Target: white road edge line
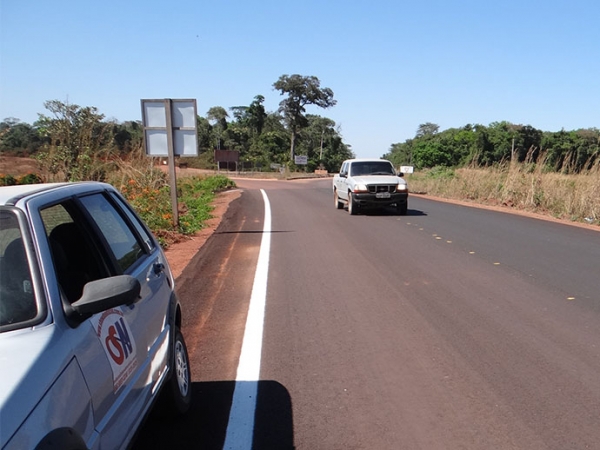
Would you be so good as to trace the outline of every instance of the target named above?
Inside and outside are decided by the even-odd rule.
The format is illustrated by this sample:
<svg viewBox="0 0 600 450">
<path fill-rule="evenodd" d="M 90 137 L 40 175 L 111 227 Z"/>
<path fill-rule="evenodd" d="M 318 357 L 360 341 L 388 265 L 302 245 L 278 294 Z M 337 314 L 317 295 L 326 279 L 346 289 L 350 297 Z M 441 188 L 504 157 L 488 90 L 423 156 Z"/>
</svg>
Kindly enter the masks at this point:
<svg viewBox="0 0 600 450">
<path fill-rule="evenodd" d="M 261 189 L 262 196 L 264 201 L 264 223 L 261 243 L 251 296 L 242 347 L 237 372 L 236 381 L 223 449 L 228 450 L 248 450 L 252 449 L 256 405 L 261 358 L 264 318 L 266 303 L 268 270 L 269 262 L 271 234 L 271 214 L 270 203 L 265 191 Z"/>
</svg>

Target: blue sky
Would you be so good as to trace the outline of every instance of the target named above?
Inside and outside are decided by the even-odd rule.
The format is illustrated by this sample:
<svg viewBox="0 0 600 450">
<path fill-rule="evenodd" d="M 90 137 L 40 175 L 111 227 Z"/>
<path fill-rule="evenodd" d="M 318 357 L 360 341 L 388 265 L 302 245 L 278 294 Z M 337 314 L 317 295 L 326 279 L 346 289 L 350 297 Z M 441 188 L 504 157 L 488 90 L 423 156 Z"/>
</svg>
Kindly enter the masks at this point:
<svg viewBox="0 0 600 450">
<path fill-rule="evenodd" d="M 204 116 L 210 107 L 250 105 L 255 95 L 264 95 L 267 111 L 275 111 L 282 98 L 271 86 L 283 74 L 313 75 L 333 91 L 338 105 L 327 110 L 309 108 L 308 112 L 328 117 L 336 122 L 345 141 L 359 157 L 380 157 L 394 144 L 413 137 L 420 123 L 434 122 L 444 129 L 475 123 L 486 125 L 504 120 L 548 131 L 600 127 L 600 2 L 596 0 L 506 0 L 502 2 L 466 0 L 407 1 L 403 0 L 302 1 L 244 0 L 117 1 L 89 2 L 78 0 L 0 0 L 0 121 L 11 116 L 31 124 L 45 111 L 43 102 L 56 99 L 83 106 L 94 106 L 110 120 L 141 120 L 140 99 L 169 98 L 196 98 L 199 114 Z"/>
</svg>

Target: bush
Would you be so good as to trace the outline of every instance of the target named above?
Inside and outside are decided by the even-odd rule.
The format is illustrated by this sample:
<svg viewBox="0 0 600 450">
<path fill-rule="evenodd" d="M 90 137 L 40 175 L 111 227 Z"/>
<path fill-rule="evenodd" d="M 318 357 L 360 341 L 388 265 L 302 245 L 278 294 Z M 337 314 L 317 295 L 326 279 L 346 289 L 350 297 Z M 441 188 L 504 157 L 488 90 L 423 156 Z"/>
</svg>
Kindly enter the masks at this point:
<svg viewBox="0 0 600 450">
<path fill-rule="evenodd" d="M 177 234 L 190 235 L 204 228 L 206 221 L 211 218 L 212 204 L 215 193 L 236 186 L 233 181 L 224 176 L 220 175 L 201 177 L 186 177 L 178 179 L 178 204 L 179 228 L 174 227 L 170 192 L 170 188 L 161 172 L 147 171 L 130 171 L 128 180 L 119 184 L 118 188 L 157 237 L 162 246 L 166 247 L 172 242 L 177 240 Z"/>
<path fill-rule="evenodd" d="M 12 186 L 17 184 L 17 181 L 14 176 L 10 175 L 6 175 L 0 174 L 0 186 Z"/>
<path fill-rule="evenodd" d="M 213 216 L 210 214 L 213 208 L 211 204 L 214 198 L 215 193 L 235 186 L 234 182 L 226 177 L 221 175 L 201 177 L 188 177 L 180 180 L 178 184 L 179 198 L 179 209 L 180 213 L 179 222 L 179 231 L 185 234 L 192 234 L 204 227 L 204 223 Z"/>
<path fill-rule="evenodd" d="M 438 179 L 452 179 L 456 177 L 455 169 L 449 167 L 441 166 L 435 166 L 426 172 L 426 176 L 429 178 Z"/>
<path fill-rule="evenodd" d="M 24 185 L 25 184 L 32 184 L 43 183 L 43 181 L 41 177 L 37 174 L 33 173 L 29 173 L 25 175 L 24 175 L 18 179 L 18 184 Z"/>
</svg>

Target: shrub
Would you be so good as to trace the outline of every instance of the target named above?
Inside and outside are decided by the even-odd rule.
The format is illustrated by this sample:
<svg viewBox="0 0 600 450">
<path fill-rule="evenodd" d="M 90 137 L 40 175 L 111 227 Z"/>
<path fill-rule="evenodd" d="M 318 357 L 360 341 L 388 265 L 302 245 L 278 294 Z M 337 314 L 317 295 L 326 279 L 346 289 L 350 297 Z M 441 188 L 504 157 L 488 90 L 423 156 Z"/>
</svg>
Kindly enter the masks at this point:
<svg viewBox="0 0 600 450">
<path fill-rule="evenodd" d="M 178 234 L 190 235 L 204 228 L 206 221 L 211 218 L 212 202 L 216 192 L 235 186 L 233 181 L 224 176 L 220 175 L 201 177 L 185 177 L 177 180 L 179 225 L 176 229 L 173 225 L 173 217 L 170 190 L 165 174 L 159 170 L 134 170 L 130 169 L 125 180 L 125 173 L 121 173 L 119 180 L 115 185 L 130 203 L 156 236 L 163 247 L 167 247 L 170 243 L 176 240 Z"/>
<path fill-rule="evenodd" d="M 17 182 L 22 185 L 25 184 L 32 184 L 43 183 L 43 181 L 41 177 L 37 174 L 33 173 L 29 173 L 25 175 L 24 175 L 19 178 Z"/>
<path fill-rule="evenodd" d="M 17 181 L 14 176 L 10 175 L 8 175 L 0 174 L 0 186 L 9 186 L 16 185 Z"/>
<path fill-rule="evenodd" d="M 221 175 L 213 175 L 215 176 L 197 177 L 189 177 L 181 179 L 178 184 L 180 217 L 179 218 L 179 231 L 185 234 L 192 234 L 203 228 L 206 221 L 212 217 L 210 214 L 213 208 L 211 204 L 214 198 L 215 193 L 235 186 L 234 182 L 226 177 Z"/>
</svg>

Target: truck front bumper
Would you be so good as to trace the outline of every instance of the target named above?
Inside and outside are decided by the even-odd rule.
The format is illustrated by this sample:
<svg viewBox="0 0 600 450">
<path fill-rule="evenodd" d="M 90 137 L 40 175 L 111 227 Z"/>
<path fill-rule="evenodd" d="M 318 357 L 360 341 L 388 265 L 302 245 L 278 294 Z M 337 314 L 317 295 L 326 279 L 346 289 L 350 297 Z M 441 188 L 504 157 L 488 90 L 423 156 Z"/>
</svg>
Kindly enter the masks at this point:
<svg viewBox="0 0 600 450">
<path fill-rule="evenodd" d="M 358 206 L 366 208 L 381 208 L 393 205 L 401 205 L 407 203 L 408 199 L 408 192 L 398 192 L 389 194 L 389 197 L 383 197 L 378 194 L 370 193 L 357 193 L 353 194 L 353 198 Z"/>
</svg>

